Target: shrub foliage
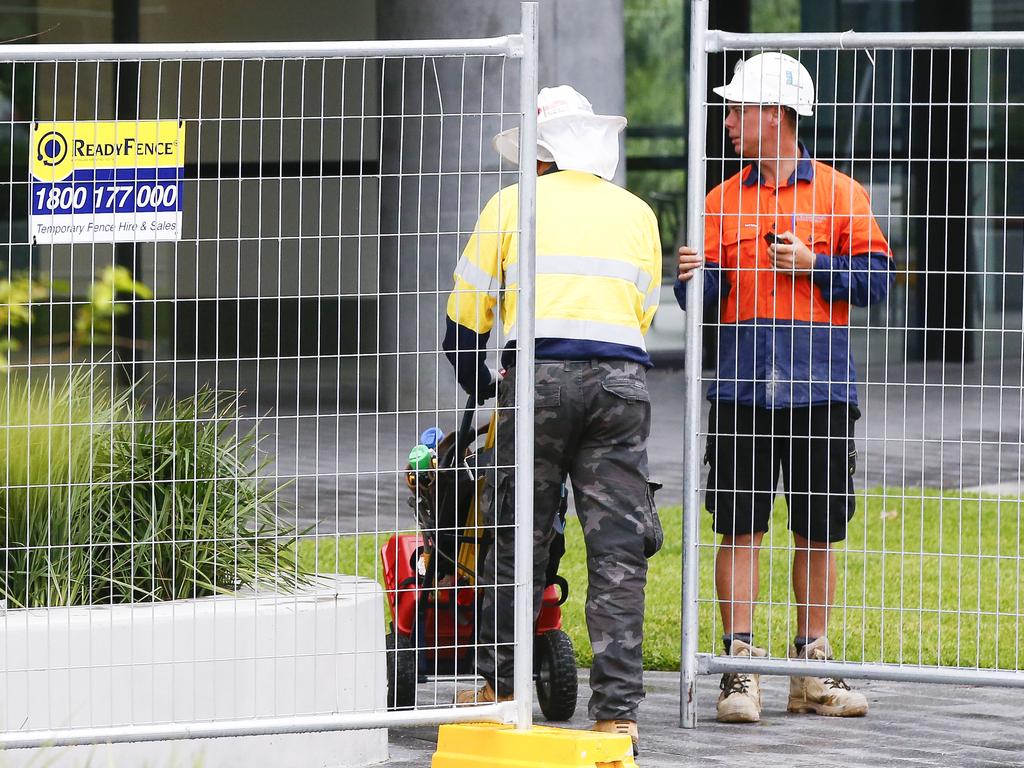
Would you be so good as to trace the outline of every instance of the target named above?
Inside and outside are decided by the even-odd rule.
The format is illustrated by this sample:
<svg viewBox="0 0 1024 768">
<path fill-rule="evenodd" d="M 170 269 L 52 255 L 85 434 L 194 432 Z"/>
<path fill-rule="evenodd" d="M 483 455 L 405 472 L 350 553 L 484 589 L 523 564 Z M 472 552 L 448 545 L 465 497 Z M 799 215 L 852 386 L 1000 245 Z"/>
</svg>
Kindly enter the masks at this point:
<svg viewBox="0 0 1024 768">
<path fill-rule="evenodd" d="M 294 558 L 295 530 L 278 524 L 278 487 L 260 479 L 255 433 L 239 431 L 237 396 L 204 390 L 189 398 L 162 403 L 149 410 L 135 400 L 133 390 L 114 392 L 101 384 L 93 370 L 81 369 L 68 376 L 29 379 L 0 371 L 0 471 L 5 473 L 0 491 L 0 596 L 10 608 L 127 603 L 202 597 L 260 585 L 289 590 L 305 580 Z"/>
</svg>

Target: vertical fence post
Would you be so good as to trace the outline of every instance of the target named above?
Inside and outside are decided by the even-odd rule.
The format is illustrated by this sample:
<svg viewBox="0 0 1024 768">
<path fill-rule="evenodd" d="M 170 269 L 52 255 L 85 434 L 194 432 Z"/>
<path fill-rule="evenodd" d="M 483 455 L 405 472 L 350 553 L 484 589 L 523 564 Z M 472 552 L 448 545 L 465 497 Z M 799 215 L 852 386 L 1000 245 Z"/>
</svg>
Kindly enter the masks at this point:
<svg viewBox="0 0 1024 768">
<path fill-rule="evenodd" d="M 516 468 L 515 472 L 516 552 L 516 607 L 514 663 L 515 667 L 514 687 L 517 729 L 526 729 L 532 726 L 533 643 L 533 524 L 534 432 L 533 425 L 534 309 L 536 169 L 537 29 L 537 3 L 528 1 L 521 6 L 523 49 L 521 72 L 521 102 L 519 201 L 519 290 L 517 314 L 517 365 L 519 372 L 516 381 Z"/>
<path fill-rule="evenodd" d="M 687 287 L 685 374 L 683 504 L 681 637 L 680 696 L 680 726 L 693 729 L 696 725 L 697 636 L 699 487 L 701 364 L 703 273 L 699 269 Z M 703 250 L 703 211 L 705 192 L 705 170 L 704 166 L 706 69 L 705 35 L 707 30 L 708 0 L 693 0 L 691 7 L 688 100 L 687 243 Z"/>
</svg>

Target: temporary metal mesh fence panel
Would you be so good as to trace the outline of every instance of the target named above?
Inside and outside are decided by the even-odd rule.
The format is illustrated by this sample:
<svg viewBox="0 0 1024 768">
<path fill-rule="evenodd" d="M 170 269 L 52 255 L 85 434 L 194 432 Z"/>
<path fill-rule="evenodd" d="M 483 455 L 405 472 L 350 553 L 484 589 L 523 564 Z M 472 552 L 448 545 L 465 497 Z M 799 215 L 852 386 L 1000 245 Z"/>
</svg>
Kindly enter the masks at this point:
<svg viewBox="0 0 1024 768">
<path fill-rule="evenodd" d="M 453 271 L 486 201 L 521 175 L 491 152 L 490 136 L 524 121 L 518 83 L 525 67 L 523 37 L 490 40 L 272 45 L 80 47 L 8 46 L 0 55 L 4 218 L 0 451 L 4 473 L 0 549 L 0 745 L 12 746 L 375 727 L 390 723 L 512 717 L 511 705 L 454 710 L 452 675 L 474 677 L 482 546 L 493 536 L 493 504 L 483 481 L 494 469 L 493 446 L 513 438 L 488 428 L 495 406 L 469 407 L 440 346 Z M 502 348 L 509 339 L 498 321 L 490 345 Z"/>
<path fill-rule="evenodd" d="M 721 269 L 705 268 L 701 291 L 721 275 L 724 292 L 704 304 L 703 333 L 706 370 L 691 374 L 688 396 L 701 431 L 688 446 L 687 539 L 684 596 L 684 642 L 684 692 L 689 648 L 702 672 L 750 671 L 1023 685 L 1021 644 L 1024 628 L 1022 377 L 1024 364 L 1021 170 L 1024 149 L 1013 127 L 1024 95 L 1024 39 L 950 35 L 940 41 L 914 35 L 754 36 L 710 32 L 706 39 L 707 97 L 698 79 L 690 119 L 706 122 L 708 141 L 701 158 L 709 197 L 690 217 L 691 231 L 706 232 L 705 256 Z M 785 128 L 765 121 L 757 105 L 733 110 L 709 88 L 729 84 L 738 60 L 769 51 L 789 53 L 809 71 L 817 87 L 812 116 L 796 116 L 800 147 L 785 144 Z M 812 270 L 774 263 L 766 234 L 793 232 L 815 257 Z M 792 657 L 794 637 L 827 635 L 833 662 L 813 665 Z M 723 634 L 750 631 L 765 659 L 723 657 Z M 787 84 L 778 61 L 763 70 L 762 81 Z M 743 183 L 727 181 L 750 163 L 757 171 Z M 683 696 L 683 722 L 692 725 L 692 708 Z M 779 145 L 784 173 L 773 176 Z M 735 535 L 732 548 L 712 529 Z"/>
</svg>

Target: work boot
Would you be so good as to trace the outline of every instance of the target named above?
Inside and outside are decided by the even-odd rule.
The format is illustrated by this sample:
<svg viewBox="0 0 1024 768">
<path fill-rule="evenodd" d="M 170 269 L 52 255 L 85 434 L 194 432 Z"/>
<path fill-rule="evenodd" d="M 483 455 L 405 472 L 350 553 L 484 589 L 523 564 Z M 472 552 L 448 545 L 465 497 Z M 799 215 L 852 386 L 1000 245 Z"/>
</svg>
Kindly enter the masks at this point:
<svg viewBox="0 0 1024 768">
<path fill-rule="evenodd" d="M 639 755 L 638 742 L 638 729 L 635 721 L 625 720 L 597 720 L 591 730 L 600 732 L 627 735 L 631 738 L 633 754 L 634 758 Z"/>
<path fill-rule="evenodd" d="M 457 693 L 454 701 L 455 705 L 467 705 L 511 701 L 515 697 L 511 694 L 498 697 L 489 682 L 485 682 L 483 686 L 479 689 L 470 689 L 461 691 Z"/>
<path fill-rule="evenodd" d="M 762 697 L 758 674 L 735 672 L 723 674 L 720 684 L 721 691 L 717 705 L 717 721 L 725 723 L 750 723 L 759 722 L 762 703 Z M 767 655 L 766 651 L 737 639 L 733 639 L 729 651 L 729 656 L 763 657 Z"/>
<path fill-rule="evenodd" d="M 844 717 L 857 717 L 867 715 L 868 703 L 864 695 L 852 689 L 842 678 L 834 677 L 818 678 L 814 677 L 792 676 L 790 680 L 790 691 L 787 710 L 792 713 L 812 713 L 825 716 Z M 806 645 L 799 654 L 794 644 L 789 650 L 789 657 L 793 658 L 824 661 L 832 658 L 827 638 L 823 636 Z"/>
</svg>

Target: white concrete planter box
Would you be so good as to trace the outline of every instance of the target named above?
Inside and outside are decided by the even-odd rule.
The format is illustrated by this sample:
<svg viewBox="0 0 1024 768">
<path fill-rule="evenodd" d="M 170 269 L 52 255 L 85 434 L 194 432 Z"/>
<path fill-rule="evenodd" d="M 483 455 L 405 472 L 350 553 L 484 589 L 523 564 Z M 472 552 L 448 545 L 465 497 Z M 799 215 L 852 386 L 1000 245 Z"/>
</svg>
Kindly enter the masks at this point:
<svg viewBox="0 0 1024 768">
<path fill-rule="evenodd" d="M 332 575 L 294 595 L 243 595 L 151 604 L 10 611 L 0 615 L 0 728 L 2 732 L 219 721 L 255 718 L 386 712 L 383 593 L 376 581 Z M 248 736 L 123 744 L 0 751 L 0 766 L 163 766 L 271 768 L 344 768 L 370 765 L 387 759 L 387 730 L 380 729 L 274 736 Z"/>
</svg>

